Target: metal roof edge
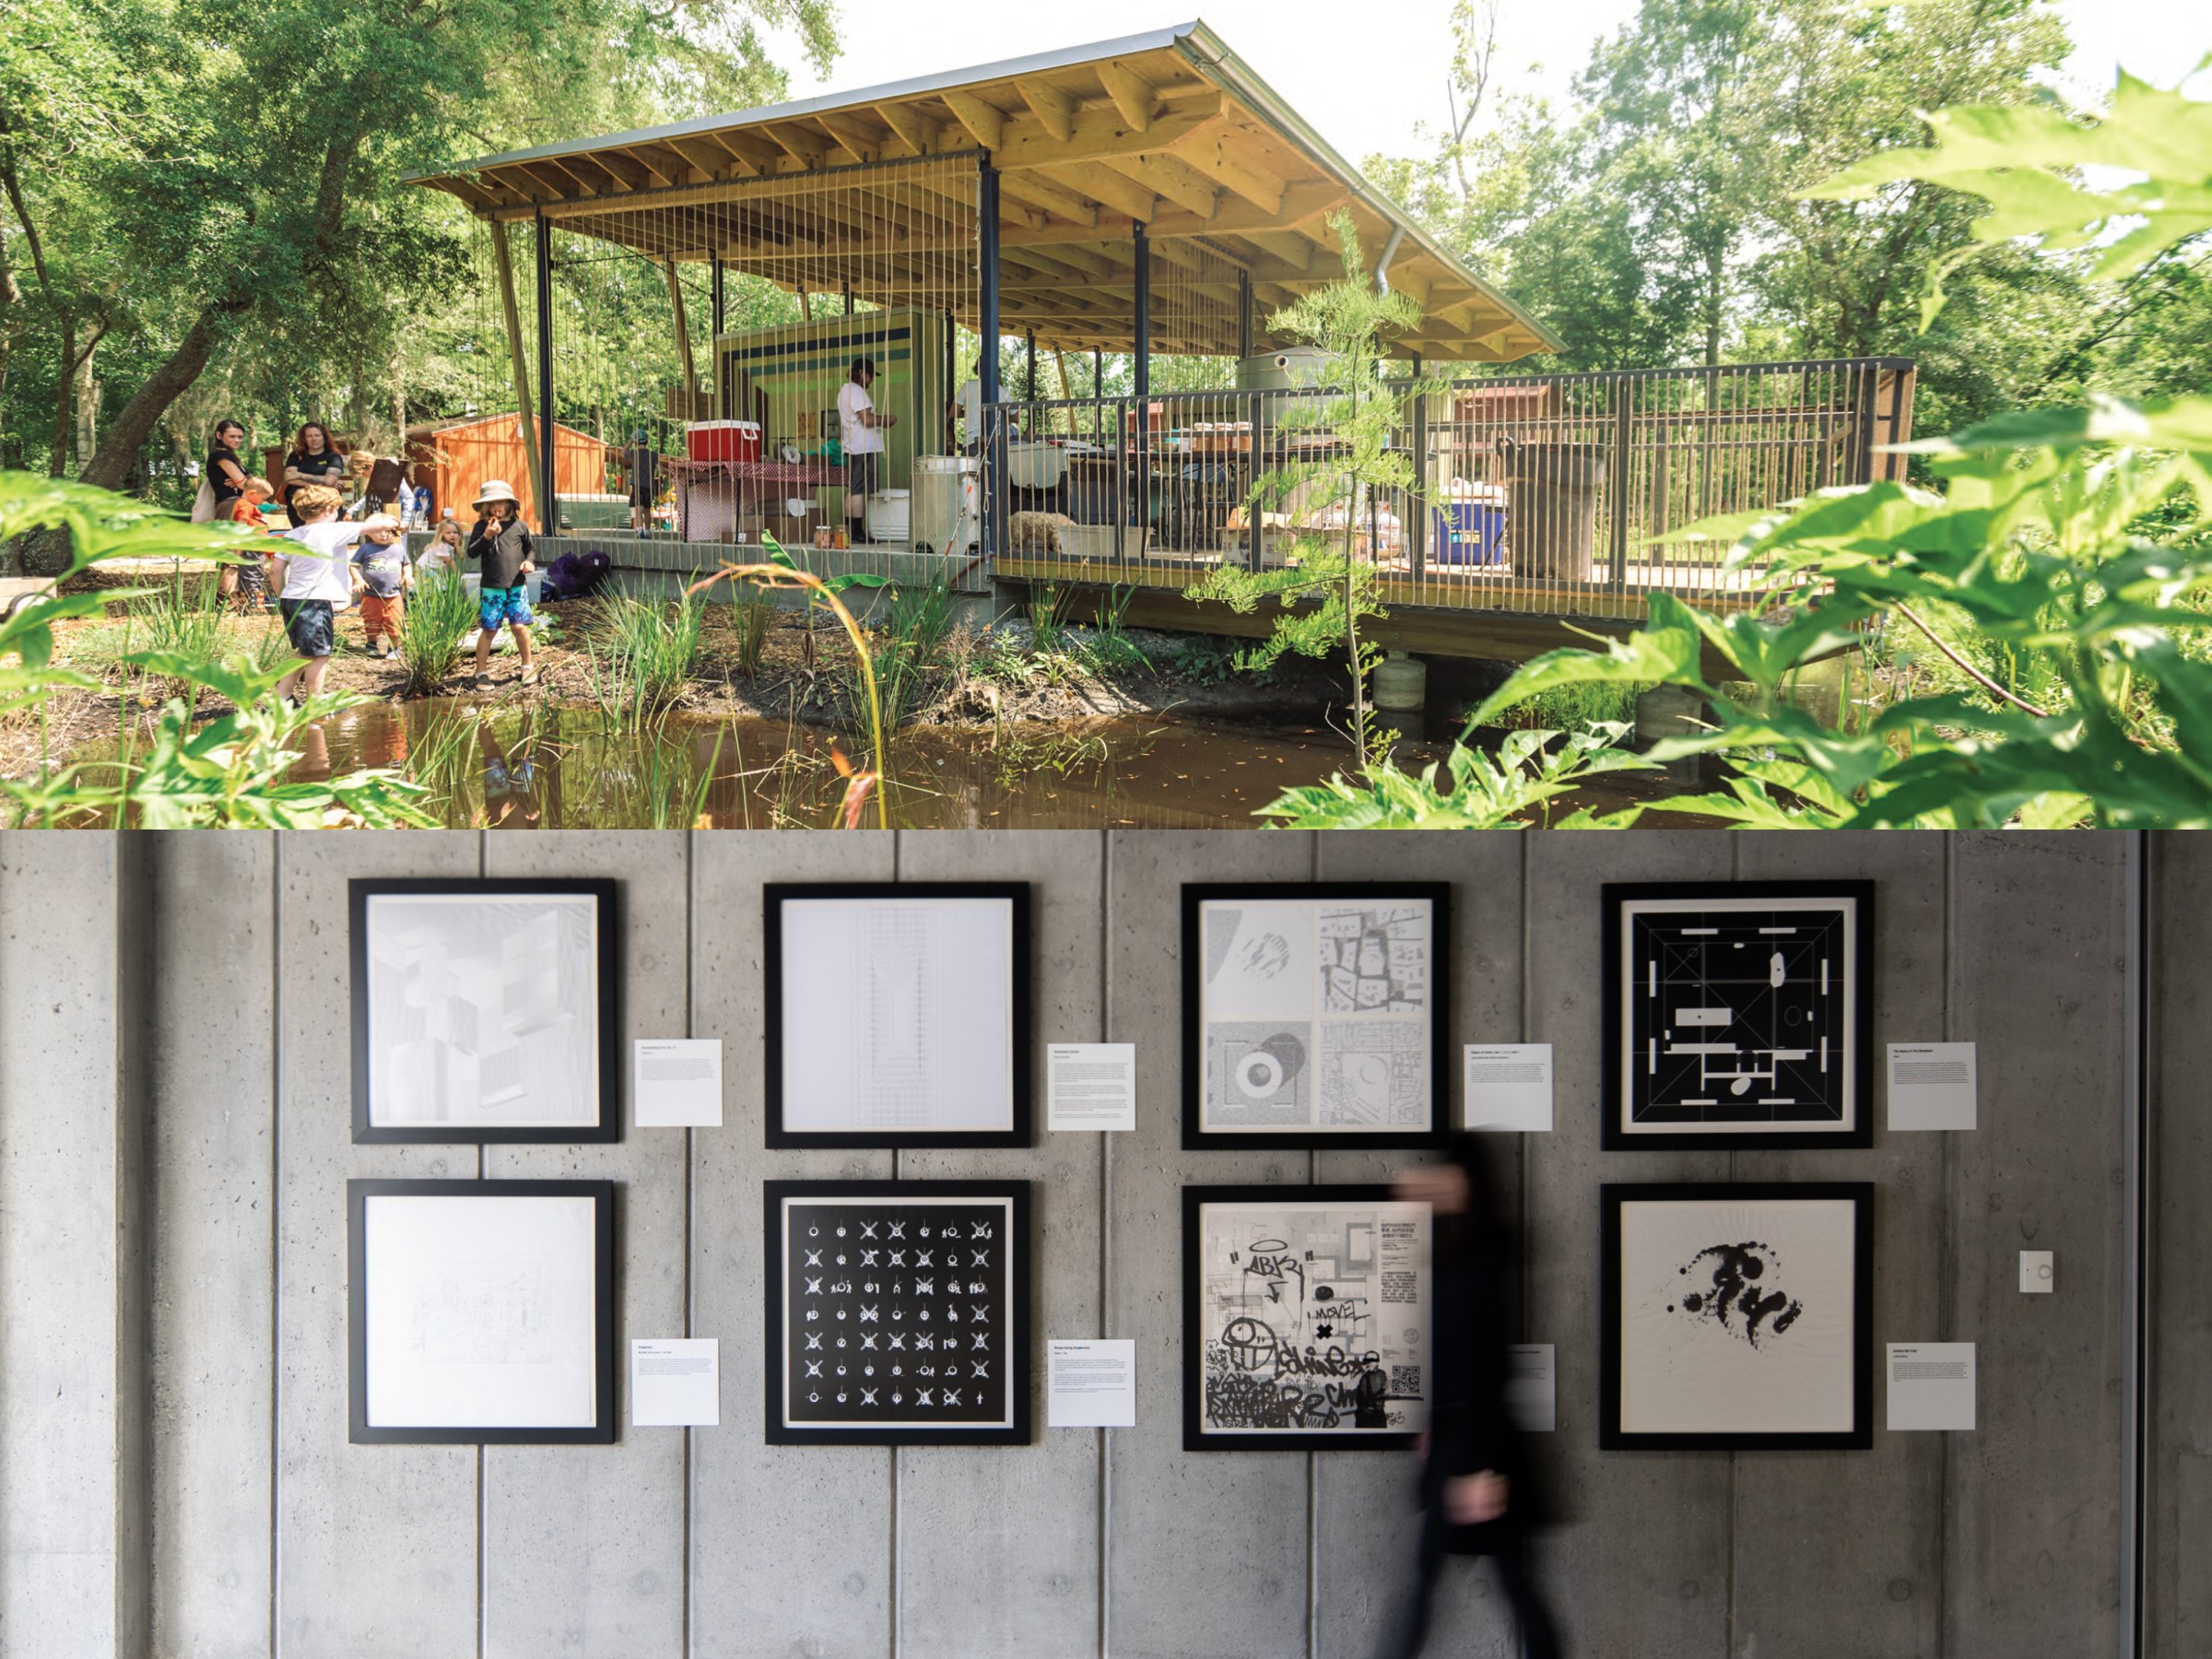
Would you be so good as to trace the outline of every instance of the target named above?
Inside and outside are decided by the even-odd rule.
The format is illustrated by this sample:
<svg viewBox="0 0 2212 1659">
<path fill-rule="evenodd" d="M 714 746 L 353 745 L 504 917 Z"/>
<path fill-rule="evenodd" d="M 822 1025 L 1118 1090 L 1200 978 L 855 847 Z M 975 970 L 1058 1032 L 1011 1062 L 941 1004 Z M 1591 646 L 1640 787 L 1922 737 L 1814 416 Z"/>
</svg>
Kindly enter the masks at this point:
<svg viewBox="0 0 2212 1659">
<path fill-rule="evenodd" d="M 1174 29 L 1171 44 L 1323 165 L 1350 181 L 1355 194 L 1482 293 L 1493 299 L 1552 352 L 1561 349 L 1562 341 L 1513 300 L 1473 271 L 1460 257 L 1440 244 L 1418 220 L 1352 166 L 1202 20 Z"/>
<path fill-rule="evenodd" d="M 624 145 L 664 141 L 739 125 L 801 117 L 893 99 L 916 97 L 1028 74 L 1036 74 L 1125 54 L 1172 48 L 1194 31 L 1210 32 L 1202 22 L 1194 20 L 1156 30 L 989 64 L 944 71 L 910 79 L 753 109 L 696 117 L 685 122 L 535 147 L 402 173 L 403 182 L 425 182 L 527 160 L 553 158 Z"/>
</svg>

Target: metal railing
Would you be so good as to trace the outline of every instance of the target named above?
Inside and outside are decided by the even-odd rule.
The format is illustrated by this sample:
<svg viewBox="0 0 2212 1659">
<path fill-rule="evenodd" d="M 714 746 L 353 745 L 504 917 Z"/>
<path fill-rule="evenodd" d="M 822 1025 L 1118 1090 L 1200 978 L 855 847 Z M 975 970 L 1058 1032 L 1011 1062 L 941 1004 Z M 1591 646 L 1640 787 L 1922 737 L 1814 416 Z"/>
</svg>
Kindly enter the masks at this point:
<svg viewBox="0 0 2212 1659">
<path fill-rule="evenodd" d="M 1309 389 L 1186 392 L 1132 397 L 1000 403 L 987 409 L 982 444 L 984 541 L 1000 574 L 1181 588 L 1223 561 L 1262 570 L 1298 557 L 1300 541 L 1324 535 L 1374 565 L 1392 604 L 1634 618 L 1653 590 L 1712 605 L 1750 601 L 1757 578 L 1722 571 L 1724 546 L 1659 540 L 1703 517 L 1776 504 L 1821 488 L 1899 474 L 1900 459 L 1883 449 L 1910 436 L 1912 365 L 1888 358 L 1473 380 L 1412 400 L 1391 442 L 1409 458 L 1415 488 L 1351 491 L 1329 469 L 1346 447 L 1327 428 L 1331 394 Z M 1254 483 L 1295 470 L 1315 475 L 1276 499 L 1254 501 Z"/>
</svg>

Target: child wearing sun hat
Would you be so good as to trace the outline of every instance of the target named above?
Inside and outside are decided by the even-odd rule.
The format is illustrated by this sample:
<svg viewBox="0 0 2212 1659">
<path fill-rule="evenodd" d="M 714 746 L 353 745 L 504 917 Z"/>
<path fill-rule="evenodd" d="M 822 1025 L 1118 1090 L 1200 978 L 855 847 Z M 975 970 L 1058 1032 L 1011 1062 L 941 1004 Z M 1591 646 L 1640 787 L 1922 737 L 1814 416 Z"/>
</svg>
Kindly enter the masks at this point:
<svg viewBox="0 0 2212 1659">
<path fill-rule="evenodd" d="M 483 485 L 474 504 L 478 516 L 465 541 L 466 557 L 482 561 L 479 597 L 479 630 L 472 685 L 479 690 L 490 687 L 489 658 L 494 640 L 502 623 L 512 629 L 522 666 L 521 680 L 525 687 L 535 682 L 538 673 L 532 658 L 532 616 L 527 601 L 527 577 L 534 570 L 534 539 L 520 519 L 518 498 L 503 480 L 488 480 Z"/>
</svg>

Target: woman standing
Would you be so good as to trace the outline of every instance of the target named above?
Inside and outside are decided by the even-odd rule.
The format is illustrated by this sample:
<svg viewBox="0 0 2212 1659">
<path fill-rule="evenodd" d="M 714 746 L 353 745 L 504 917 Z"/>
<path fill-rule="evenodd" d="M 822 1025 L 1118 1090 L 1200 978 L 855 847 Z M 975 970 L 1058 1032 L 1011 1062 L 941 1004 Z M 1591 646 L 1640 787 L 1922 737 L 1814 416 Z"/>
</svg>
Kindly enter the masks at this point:
<svg viewBox="0 0 2212 1659">
<path fill-rule="evenodd" d="M 1426 1642 L 1433 1594 L 1446 1555 L 1491 1558 L 1497 1567 L 1528 1659 L 1558 1659 L 1560 1651 L 1552 1621 L 1529 1576 L 1527 1552 L 1531 1527 L 1540 1512 L 1535 1483 L 1505 1401 L 1512 1330 L 1510 1288 L 1514 1278 L 1513 1251 L 1479 1135 L 1455 1136 L 1442 1164 L 1401 1171 L 1395 1184 L 1398 1198 L 1430 1204 L 1434 1215 L 1433 1413 L 1422 1443 L 1419 1496 L 1423 1511 L 1418 1584 L 1384 1651 L 1385 1659 L 1415 1659 Z"/>
<path fill-rule="evenodd" d="M 327 427 L 319 421 L 309 420 L 299 429 L 292 450 L 286 456 L 282 500 L 288 512 L 291 512 L 293 499 L 299 488 L 311 486 L 325 486 L 336 490 L 341 487 L 347 465 L 344 457 L 338 453 Z"/>
<path fill-rule="evenodd" d="M 214 428 L 205 474 L 211 495 L 211 511 L 207 522 L 225 525 L 239 521 L 237 509 L 250 481 L 240 457 L 248 438 L 246 429 L 233 418 L 219 419 Z M 225 565 L 218 580 L 223 600 L 231 601 L 237 594 L 241 566 Z"/>
</svg>

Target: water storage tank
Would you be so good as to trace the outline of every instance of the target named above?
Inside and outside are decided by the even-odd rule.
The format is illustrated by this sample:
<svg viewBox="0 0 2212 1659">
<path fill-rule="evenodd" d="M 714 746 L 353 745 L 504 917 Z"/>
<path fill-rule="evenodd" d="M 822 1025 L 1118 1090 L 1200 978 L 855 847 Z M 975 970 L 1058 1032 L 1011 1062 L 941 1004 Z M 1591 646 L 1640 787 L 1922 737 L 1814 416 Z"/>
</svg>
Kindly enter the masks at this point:
<svg viewBox="0 0 2212 1659">
<path fill-rule="evenodd" d="M 1271 391 L 1310 387 L 1316 383 L 1332 355 L 1317 347 L 1297 346 L 1263 353 L 1240 359 L 1236 384 L 1239 391 Z"/>
</svg>

